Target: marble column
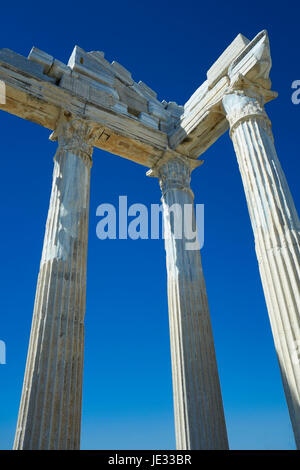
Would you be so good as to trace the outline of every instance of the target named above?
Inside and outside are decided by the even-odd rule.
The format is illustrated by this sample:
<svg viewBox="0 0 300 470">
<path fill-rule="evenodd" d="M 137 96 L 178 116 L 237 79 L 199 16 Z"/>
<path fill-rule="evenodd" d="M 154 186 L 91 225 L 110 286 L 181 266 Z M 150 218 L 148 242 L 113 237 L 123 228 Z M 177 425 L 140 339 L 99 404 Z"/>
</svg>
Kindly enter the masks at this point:
<svg viewBox="0 0 300 470">
<path fill-rule="evenodd" d="M 14 445 L 14 449 L 79 449 L 80 443 L 84 329 L 89 200 L 91 158 L 95 131 L 85 121 L 73 118 L 66 112 L 60 119 L 57 129 L 52 135 L 52 140 L 58 140 L 58 148 L 54 158 L 53 183 L 37 287 L 29 347 Z"/>
<path fill-rule="evenodd" d="M 192 210 L 192 216 L 195 224 L 195 216 L 193 202 L 193 193 L 190 187 L 191 159 L 171 154 L 168 158 L 168 154 L 148 174 L 159 177 L 162 196 L 167 272 L 170 335 L 176 442 L 177 449 L 228 449 L 228 442 L 215 351 L 205 284 L 202 268 L 199 246 L 191 249 L 190 241 L 185 230 L 187 225 L 183 218 L 189 206 Z"/>
<path fill-rule="evenodd" d="M 299 359 L 300 333 L 300 246 L 299 242 L 300 227 L 299 220 L 289 188 L 275 149 L 270 121 L 264 109 L 265 94 L 269 91 L 245 82 L 243 86 L 229 90 L 223 99 L 223 104 L 230 126 L 230 132 L 240 169 L 255 240 L 255 247 L 267 306 L 284 388 L 297 446 L 300 447 L 300 363 Z"/>
</svg>

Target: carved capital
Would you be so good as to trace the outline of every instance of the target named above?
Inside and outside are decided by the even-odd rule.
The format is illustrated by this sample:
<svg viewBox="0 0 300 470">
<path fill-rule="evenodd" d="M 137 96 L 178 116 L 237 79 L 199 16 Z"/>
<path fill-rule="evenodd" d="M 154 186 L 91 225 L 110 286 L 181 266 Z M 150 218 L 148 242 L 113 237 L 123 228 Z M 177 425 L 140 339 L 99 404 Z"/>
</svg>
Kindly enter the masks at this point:
<svg viewBox="0 0 300 470">
<path fill-rule="evenodd" d="M 163 198 L 167 192 L 171 190 L 183 190 L 188 192 L 193 196 L 190 186 L 191 174 L 192 170 L 203 163 L 203 161 L 195 160 L 180 154 L 168 148 L 163 155 L 153 168 L 147 172 L 148 176 L 158 177 L 162 193 Z"/>
<path fill-rule="evenodd" d="M 58 121 L 56 129 L 50 136 L 50 140 L 54 141 L 58 140 L 58 152 L 71 152 L 81 157 L 87 166 L 92 166 L 92 159 L 93 145 L 103 130 L 102 128 L 99 128 L 87 121 L 73 116 L 68 112 L 63 112 Z"/>
<path fill-rule="evenodd" d="M 277 96 L 277 93 L 264 88 L 256 84 L 251 82 L 244 77 L 241 76 L 238 81 L 231 85 L 225 93 L 222 102 L 230 128 L 230 136 L 232 137 L 233 132 L 240 123 L 250 119 L 256 118 L 261 120 L 269 134 L 271 135 L 271 123 L 264 108 L 264 103 L 272 99 Z"/>
</svg>

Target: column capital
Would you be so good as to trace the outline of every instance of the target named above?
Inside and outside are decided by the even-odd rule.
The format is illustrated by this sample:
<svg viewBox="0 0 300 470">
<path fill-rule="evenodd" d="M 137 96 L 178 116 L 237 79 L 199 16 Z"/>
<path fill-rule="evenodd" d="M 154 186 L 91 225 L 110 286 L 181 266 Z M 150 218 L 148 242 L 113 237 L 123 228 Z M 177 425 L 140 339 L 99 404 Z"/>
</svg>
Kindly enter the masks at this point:
<svg viewBox="0 0 300 470">
<path fill-rule="evenodd" d="M 158 177 L 159 180 L 163 198 L 167 191 L 177 189 L 191 192 L 190 185 L 190 178 L 192 170 L 202 164 L 204 160 L 196 160 L 168 148 L 164 152 L 162 156 L 146 174 L 152 177 Z"/>
<path fill-rule="evenodd" d="M 58 151 L 72 152 L 81 157 L 87 166 L 92 166 L 92 155 L 94 143 L 103 130 L 102 128 L 96 126 L 87 120 L 75 117 L 69 112 L 63 111 L 58 119 L 56 128 L 52 133 L 49 138 L 52 141 L 58 141 L 59 146 Z"/>
<path fill-rule="evenodd" d="M 228 121 L 230 126 L 230 137 L 239 123 L 252 118 L 258 118 L 264 121 L 266 125 L 266 128 L 270 129 L 271 125 L 270 121 L 264 108 L 264 104 L 277 96 L 277 93 L 261 86 L 258 84 L 247 79 L 243 76 L 240 76 L 239 79 L 230 85 L 223 96 L 222 103 Z"/>
</svg>

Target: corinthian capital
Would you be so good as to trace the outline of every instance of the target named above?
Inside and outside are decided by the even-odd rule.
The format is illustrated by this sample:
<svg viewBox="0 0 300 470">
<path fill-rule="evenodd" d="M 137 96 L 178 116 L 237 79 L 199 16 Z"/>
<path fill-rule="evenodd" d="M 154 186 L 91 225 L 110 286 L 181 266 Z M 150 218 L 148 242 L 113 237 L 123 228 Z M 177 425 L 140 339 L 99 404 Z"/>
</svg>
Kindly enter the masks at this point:
<svg viewBox="0 0 300 470">
<path fill-rule="evenodd" d="M 231 136 L 236 127 L 242 122 L 251 119 L 255 118 L 259 119 L 263 122 L 266 129 L 270 129 L 271 125 L 270 121 L 264 109 L 264 103 L 276 97 L 277 93 L 262 87 L 257 84 L 252 82 L 241 76 L 235 83 L 229 86 L 223 97 L 222 102 L 230 128 L 230 134 Z"/>
<path fill-rule="evenodd" d="M 171 149 L 167 149 L 152 169 L 147 172 L 148 176 L 158 177 L 163 197 L 170 190 L 176 189 L 191 192 L 190 186 L 191 174 L 192 170 L 204 162 L 201 160 L 195 160 L 176 152 Z"/>
<path fill-rule="evenodd" d="M 59 145 L 58 151 L 71 152 L 80 156 L 88 166 L 92 166 L 92 157 L 93 147 L 95 142 L 103 130 L 90 123 L 89 121 L 72 116 L 70 112 L 63 112 L 59 119 L 55 130 L 50 136 L 50 140 L 55 141 L 57 140 Z"/>
</svg>

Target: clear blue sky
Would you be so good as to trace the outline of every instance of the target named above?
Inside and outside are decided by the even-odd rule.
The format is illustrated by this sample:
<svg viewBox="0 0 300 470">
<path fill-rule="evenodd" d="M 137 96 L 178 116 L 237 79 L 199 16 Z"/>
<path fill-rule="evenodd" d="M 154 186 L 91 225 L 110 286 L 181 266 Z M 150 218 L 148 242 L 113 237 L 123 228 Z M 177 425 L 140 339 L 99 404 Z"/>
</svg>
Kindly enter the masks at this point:
<svg viewBox="0 0 300 470">
<path fill-rule="evenodd" d="M 27 56 L 33 45 L 66 63 L 75 44 L 86 50 L 104 50 L 109 61 L 116 60 L 131 71 L 135 80 L 142 80 L 157 91 L 159 98 L 184 103 L 205 79 L 207 70 L 239 32 L 251 39 L 264 28 L 269 32 L 273 62 L 271 78 L 279 97 L 266 106 L 272 122 L 278 153 L 297 206 L 300 201 L 299 170 L 299 129 L 300 107 L 291 103 L 291 82 L 300 78 L 299 57 L 299 5 L 286 1 L 276 5 L 269 1 L 236 2 L 163 1 L 65 2 L 29 2 L 2 2 L 1 12 L 0 47 L 6 47 Z M 148 205 L 160 202 L 160 191 L 156 180 L 145 177 L 146 168 L 95 149 L 92 172 L 88 262 L 87 306 L 82 432 L 82 449 L 171 449 L 175 447 L 173 416 L 164 246 L 162 240 L 119 240 L 100 241 L 96 236 L 96 207 L 103 202 L 116 203 L 119 195 L 127 195 L 129 204 L 137 202 Z M 205 204 L 205 242 L 202 253 L 230 444 L 231 449 L 294 449 L 294 442 L 276 358 L 254 250 L 254 242 L 241 181 L 231 141 L 227 132 L 204 156 L 205 164 L 193 173 L 192 182 L 196 202 Z M 53 159 L 57 144 L 48 141 L 49 131 L 1 111 L 1 167 L 0 206 L 1 215 L 0 322 L 0 338 L 7 344 L 7 365 L 0 365 L 0 449 L 11 449 L 15 429 L 24 371 L 36 284 L 51 187 Z"/>
</svg>

